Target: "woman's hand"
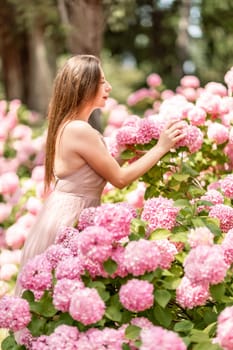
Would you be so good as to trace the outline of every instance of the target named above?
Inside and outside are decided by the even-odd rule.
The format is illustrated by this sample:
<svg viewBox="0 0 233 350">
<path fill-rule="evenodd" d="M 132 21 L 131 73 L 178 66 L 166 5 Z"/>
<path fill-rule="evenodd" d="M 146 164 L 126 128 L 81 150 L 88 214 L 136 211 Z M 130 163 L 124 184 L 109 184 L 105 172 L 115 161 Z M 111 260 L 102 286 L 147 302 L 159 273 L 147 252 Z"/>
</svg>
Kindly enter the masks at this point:
<svg viewBox="0 0 233 350">
<path fill-rule="evenodd" d="M 168 152 L 175 144 L 186 136 L 185 132 L 184 131 L 184 126 L 187 124 L 183 121 L 170 121 L 165 128 L 161 133 L 159 139 L 157 143 L 157 146 L 162 148 L 166 152 Z"/>
</svg>

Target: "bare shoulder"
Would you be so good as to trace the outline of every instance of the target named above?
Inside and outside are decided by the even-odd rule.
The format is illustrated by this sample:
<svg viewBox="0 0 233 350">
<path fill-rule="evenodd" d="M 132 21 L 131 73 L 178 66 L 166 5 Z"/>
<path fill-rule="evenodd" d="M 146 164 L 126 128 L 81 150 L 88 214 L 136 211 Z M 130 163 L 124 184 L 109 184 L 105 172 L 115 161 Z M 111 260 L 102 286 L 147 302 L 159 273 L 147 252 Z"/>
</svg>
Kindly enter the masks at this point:
<svg viewBox="0 0 233 350">
<path fill-rule="evenodd" d="M 96 130 L 92 128 L 92 126 L 88 123 L 84 121 L 79 120 L 75 120 L 70 122 L 69 122 L 66 128 L 68 136 L 72 136 L 81 138 L 86 137 L 97 137 L 97 135 Z"/>
</svg>

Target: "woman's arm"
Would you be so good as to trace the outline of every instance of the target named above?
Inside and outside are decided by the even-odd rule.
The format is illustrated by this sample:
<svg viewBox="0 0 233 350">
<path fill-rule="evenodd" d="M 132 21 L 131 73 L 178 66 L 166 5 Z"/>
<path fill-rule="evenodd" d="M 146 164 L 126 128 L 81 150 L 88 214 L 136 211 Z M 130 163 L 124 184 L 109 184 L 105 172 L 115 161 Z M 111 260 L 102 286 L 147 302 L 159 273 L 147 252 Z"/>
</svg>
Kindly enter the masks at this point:
<svg viewBox="0 0 233 350">
<path fill-rule="evenodd" d="M 153 147 L 137 160 L 127 166 L 121 167 L 118 163 L 109 153 L 106 147 L 96 132 L 91 126 L 84 122 L 77 121 L 73 121 L 66 127 L 66 138 L 65 142 L 72 142 L 75 152 L 80 156 L 100 175 L 117 188 L 122 188 L 128 185 L 143 175 L 151 168 L 180 140 L 185 136 L 182 132 L 183 122 L 171 122 L 166 129 L 162 132 L 157 144 Z"/>
</svg>

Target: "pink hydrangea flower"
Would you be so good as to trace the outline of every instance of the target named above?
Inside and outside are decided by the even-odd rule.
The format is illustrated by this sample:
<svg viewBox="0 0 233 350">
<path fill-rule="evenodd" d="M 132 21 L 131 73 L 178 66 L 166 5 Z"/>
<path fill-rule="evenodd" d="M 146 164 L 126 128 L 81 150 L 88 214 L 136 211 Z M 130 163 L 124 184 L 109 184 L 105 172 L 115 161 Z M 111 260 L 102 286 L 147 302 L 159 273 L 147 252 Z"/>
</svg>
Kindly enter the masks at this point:
<svg viewBox="0 0 233 350">
<path fill-rule="evenodd" d="M 198 151 L 202 146 L 203 142 L 203 134 L 201 130 L 197 127 L 194 125 L 186 125 L 183 129 L 183 131 L 186 135 L 183 139 L 176 143 L 175 147 L 177 148 L 182 146 L 186 146 L 189 150 L 190 153 L 194 153 Z"/>
<path fill-rule="evenodd" d="M 164 198 L 160 195 L 159 197 L 146 200 L 144 204 L 144 207 L 141 215 L 141 219 L 147 221 L 148 223 L 148 231 L 150 232 L 157 229 L 158 228 L 163 228 L 172 229 L 176 224 L 176 217 L 180 209 L 173 206 L 174 201 L 171 199 Z"/>
<path fill-rule="evenodd" d="M 107 328 L 102 329 L 102 330 L 94 328 L 89 329 L 85 332 L 80 333 L 80 336 L 78 340 L 78 350 L 97 350 L 103 349 L 122 350 L 122 344 L 126 342 L 124 338 L 124 332 L 120 329 L 116 329 L 105 327 Z"/>
<path fill-rule="evenodd" d="M 191 283 L 189 279 L 188 278 L 184 276 L 181 281 L 181 282 L 176 290 L 176 299 L 179 304 L 184 308 L 192 309 L 193 307 L 204 305 L 209 298 L 210 297 L 208 284 L 199 284 Z"/>
<path fill-rule="evenodd" d="M 104 269 L 103 264 L 99 262 L 89 258 L 85 258 L 84 260 L 83 258 L 84 266 L 85 270 L 89 273 L 93 280 L 96 276 L 101 276 L 105 278 L 109 277 L 108 276 L 107 272 Z"/>
<path fill-rule="evenodd" d="M 233 262 L 233 228 L 226 233 L 226 234 L 223 240 L 221 245 L 223 249 L 224 253 L 225 262 L 229 265 L 231 265 Z"/>
<path fill-rule="evenodd" d="M 135 325 L 141 328 L 148 328 L 153 327 L 153 323 L 150 321 L 145 317 L 136 317 L 134 318 L 129 322 L 133 325 Z"/>
<path fill-rule="evenodd" d="M 213 141 L 218 145 L 224 143 L 228 140 L 229 134 L 229 129 L 223 125 L 217 122 L 213 122 L 215 123 L 212 123 L 208 126 L 207 135 L 209 139 Z"/>
<path fill-rule="evenodd" d="M 122 146 L 126 145 L 130 145 L 138 143 L 137 142 L 137 137 L 138 127 L 134 126 L 122 126 L 118 131 L 116 135 L 116 139 L 118 144 Z"/>
<path fill-rule="evenodd" d="M 227 90 L 225 86 L 223 84 L 215 82 L 210 82 L 205 85 L 205 91 L 206 91 L 212 94 L 219 95 L 221 97 L 227 96 Z"/>
<path fill-rule="evenodd" d="M 52 267 L 50 263 L 46 257 L 45 254 L 40 254 L 29 260 L 23 267 L 21 272 L 19 276 L 19 281 L 23 288 L 26 289 L 32 290 L 41 291 L 51 288 L 52 284 Z"/>
<path fill-rule="evenodd" d="M 81 256 L 71 256 L 59 262 L 57 266 L 55 271 L 55 275 L 58 280 L 61 279 L 65 278 L 72 279 L 78 279 L 82 278 L 80 276 L 85 273 L 83 257 Z"/>
<path fill-rule="evenodd" d="M 51 350 L 78 350 L 77 339 L 78 341 L 79 336 L 79 332 L 77 328 L 72 326 L 66 325 L 59 325 L 55 330 L 47 339 L 48 348 Z"/>
<path fill-rule="evenodd" d="M 120 287 L 119 294 L 120 301 L 123 306 L 128 310 L 134 312 L 139 312 L 151 308 L 154 302 L 154 298 L 153 291 L 154 287 L 153 284 L 152 284 L 147 281 L 135 279 L 131 279 L 133 280 L 130 280 L 125 284 Z"/>
<path fill-rule="evenodd" d="M 50 262 L 52 269 L 54 269 L 57 267 L 58 263 L 67 258 L 70 257 L 71 253 L 70 249 L 63 247 L 60 245 L 52 244 L 54 245 L 49 246 L 45 252 L 45 255 L 49 262 Z"/>
<path fill-rule="evenodd" d="M 87 227 L 90 226 L 94 225 L 94 218 L 96 214 L 96 207 L 91 207 L 83 209 L 79 217 L 78 225 L 78 229 L 81 231 Z"/>
<path fill-rule="evenodd" d="M 137 185 L 136 189 L 126 194 L 126 199 L 127 201 L 132 207 L 137 208 L 142 208 L 144 203 L 144 197 L 146 189 L 146 186 L 144 182 L 139 182 Z"/>
<path fill-rule="evenodd" d="M 200 245 L 191 250 L 185 260 L 183 265 L 184 265 L 185 276 L 193 283 L 202 284 L 217 284 L 223 281 L 226 275 L 228 267 L 224 259 L 224 252 L 221 246 L 215 245 L 211 246 L 205 245 Z"/>
<path fill-rule="evenodd" d="M 219 314 L 217 322 L 217 333 L 216 342 L 220 344 L 221 347 L 225 350 L 232 350 L 233 348 L 233 306 L 228 306 Z"/>
<path fill-rule="evenodd" d="M 160 134 L 160 129 L 153 120 L 148 118 L 143 118 L 145 119 L 140 119 L 140 121 L 138 123 L 138 129 L 136 139 L 136 143 L 139 144 L 144 144 L 148 143 L 153 139 L 158 139 Z"/>
<path fill-rule="evenodd" d="M 220 181 L 220 186 L 223 193 L 227 198 L 233 199 L 233 175 L 231 174 L 229 175 L 228 175 Z"/>
<path fill-rule="evenodd" d="M 107 204 L 104 204 L 97 208 L 96 217 L 95 215 L 94 221 L 95 225 L 104 227 L 110 232 L 114 240 L 119 240 L 128 236 L 130 232 L 130 226 L 131 220 L 135 217 L 133 213 L 136 211 L 132 211 L 133 208 L 130 208 L 124 205 L 120 205 L 111 203 Z"/>
<path fill-rule="evenodd" d="M 3 296 L 0 301 L 0 328 L 5 328 L 9 329 L 14 332 L 18 331 L 22 329 L 28 325 L 31 320 L 30 308 L 29 305 L 27 301 L 21 298 L 12 296 Z"/>
<path fill-rule="evenodd" d="M 208 189 L 208 190 L 205 194 L 200 197 L 200 200 L 206 201 L 210 202 L 215 205 L 218 204 L 222 204 L 224 201 L 223 195 L 217 190 L 215 189 Z M 210 210 L 211 206 L 209 206 L 205 205 L 205 206 L 202 205 L 198 207 L 198 211 L 205 210 Z"/>
<path fill-rule="evenodd" d="M 55 240 L 55 244 L 60 244 L 66 248 L 70 248 L 70 243 L 71 239 L 77 236 L 78 236 L 79 232 L 80 231 L 73 227 L 61 227 L 58 231 Z"/>
<path fill-rule="evenodd" d="M 2 223 L 7 219 L 8 219 L 11 213 L 12 209 L 12 205 L 11 205 L 8 203 L 0 203 L 0 223 Z"/>
<path fill-rule="evenodd" d="M 148 85 L 148 86 L 153 87 L 157 87 L 161 85 L 162 81 L 161 76 L 156 73 L 151 73 L 147 78 L 146 80 Z"/>
<path fill-rule="evenodd" d="M 206 111 L 200 107 L 194 106 L 193 108 L 188 111 L 187 116 L 190 121 L 191 124 L 197 126 L 199 126 L 204 125 L 206 118 Z"/>
<path fill-rule="evenodd" d="M 196 106 L 197 106 L 204 109 L 206 112 L 214 117 L 219 113 L 220 106 L 221 102 L 221 97 L 217 95 L 215 95 L 209 92 L 205 91 L 202 93 L 201 93 L 196 102 Z"/>
<path fill-rule="evenodd" d="M 83 257 L 101 263 L 105 261 L 111 256 L 112 248 L 112 243 L 113 239 L 111 231 L 108 231 L 107 228 L 98 226 L 87 226 L 82 232 L 79 236 L 79 250 Z"/>
<path fill-rule="evenodd" d="M 113 247 L 111 258 L 113 260 L 117 263 L 117 269 L 113 275 L 110 276 L 113 278 L 114 278 L 117 276 L 124 278 L 125 277 L 128 275 L 128 271 L 125 265 L 125 248 L 122 246 L 115 246 L 117 247 Z"/>
<path fill-rule="evenodd" d="M 158 248 L 160 256 L 160 261 L 158 265 L 161 269 L 168 269 L 171 267 L 171 263 L 175 260 L 175 256 L 178 252 L 176 246 L 167 239 L 158 239 L 160 240 L 155 240 L 154 239 L 153 244 Z"/>
<path fill-rule="evenodd" d="M 207 245 L 212 246 L 214 243 L 214 236 L 212 232 L 206 227 L 198 227 L 194 229 L 191 229 L 188 235 L 188 243 L 190 244 L 191 248 L 194 248 L 200 245 Z"/>
<path fill-rule="evenodd" d="M 228 87 L 229 93 L 229 95 L 231 95 L 233 90 L 233 67 L 230 67 L 232 68 L 228 71 L 227 72 L 224 77 L 224 80 Z"/>
<path fill-rule="evenodd" d="M 210 208 L 209 215 L 211 217 L 213 217 L 219 219 L 220 223 L 220 227 L 223 232 L 228 232 L 229 230 L 233 228 L 233 208 L 227 205 L 223 204 L 218 204 Z"/>
<path fill-rule="evenodd" d="M 134 276 L 144 275 L 146 272 L 150 272 L 156 270 L 160 262 L 160 253 L 158 248 L 154 245 L 152 241 L 150 241 L 143 239 L 136 241 L 130 241 L 125 249 L 124 258 L 124 264 L 129 272 Z"/>
<path fill-rule="evenodd" d="M 53 294 L 53 303 L 56 309 L 60 310 L 64 312 L 68 312 L 69 310 L 71 299 L 74 292 L 76 291 L 84 288 L 84 285 L 82 281 L 72 280 L 65 278 L 58 280 L 54 287 Z"/>
<path fill-rule="evenodd" d="M 142 329 L 141 334 L 140 332 L 141 343 L 140 350 L 153 350 L 157 349 L 166 350 L 186 350 L 187 348 L 185 344 L 181 338 L 174 332 L 163 328 L 158 326 L 153 326 L 155 327 L 146 328 Z"/>
<path fill-rule="evenodd" d="M 18 343 L 21 345 L 25 345 L 26 349 L 30 349 L 32 348 L 32 344 L 33 340 L 37 339 L 35 338 L 34 338 L 28 328 L 26 328 L 22 329 L 19 333 L 20 333 L 19 335 L 19 339 L 17 339 Z"/>
<path fill-rule="evenodd" d="M 50 350 L 48 344 L 49 336 L 43 335 L 35 339 L 34 338 L 31 345 L 31 349 L 29 350 Z"/>
<path fill-rule="evenodd" d="M 191 75 L 185 75 L 185 76 L 181 78 L 180 82 L 181 86 L 186 87 L 198 88 L 200 85 L 200 81 L 197 76 Z"/>
<path fill-rule="evenodd" d="M 13 172 L 6 172 L 0 176 L 0 194 L 7 195 L 11 195 L 18 189 L 19 185 L 19 178 L 17 174 Z"/>
<path fill-rule="evenodd" d="M 72 317 L 76 320 L 84 324 L 85 325 L 89 325 L 97 322 L 101 320 L 105 312 L 105 304 L 99 295 L 96 289 L 92 288 L 84 288 L 77 291 L 72 294 L 70 306 L 69 311 Z"/>
</svg>

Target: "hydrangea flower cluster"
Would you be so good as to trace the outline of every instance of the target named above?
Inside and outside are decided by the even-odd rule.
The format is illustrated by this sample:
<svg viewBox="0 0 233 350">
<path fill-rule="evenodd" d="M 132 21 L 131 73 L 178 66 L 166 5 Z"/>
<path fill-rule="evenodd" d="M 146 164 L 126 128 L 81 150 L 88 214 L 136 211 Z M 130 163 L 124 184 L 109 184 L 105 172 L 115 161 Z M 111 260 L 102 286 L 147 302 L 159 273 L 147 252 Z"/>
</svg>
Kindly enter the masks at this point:
<svg viewBox="0 0 233 350">
<path fill-rule="evenodd" d="M 52 276 L 51 272 L 52 270 L 52 266 L 51 264 L 44 254 L 41 254 L 28 261 L 24 266 L 20 274 L 19 279 L 20 283 L 24 289 L 29 289 L 38 291 L 42 291 L 46 289 L 48 289 L 52 287 Z"/>
<path fill-rule="evenodd" d="M 214 237 L 213 233 L 206 227 L 202 226 L 204 227 L 198 227 L 194 229 L 191 229 L 188 235 L 188 243 L 190 244 L 191 248 L 194 248 L 198 246 L 199 245 L 207 245 L 211 246 L 215 243 L 213 241 Z"/>
<path fill-rule="evenodd" d="M 229 265 L 231 265 L 233 262 L 233 228 L 226 233 L 221 245 L 223 249 L 224 253 L 225 262 Z"/>
<path fill-rule="evenodd" d="M 94 220 L 94 224 L 105 228 L 112 234 L 114 239 L 117 240 L 128 237 L 130 230 L 130 226 L 131 220 L 137 216 L 136 210 L 132 210 L 132 208 L 124 205 L 116 205 L 111 203 L 109 204 L 104 204 L 97 208 L 96 213 Z"/>
<path fill-rule="evenodd" d="M 188 278 L 184 276 L 181 281 L 181 282 L 176 290 L 176 299 L 179 304 L 180 305 L 184 308 L 192 309 L 193 307 L 204 305 L 209 298 L 210 296 L 208 283 L 192 283 Z"/>
<path fill-rule="evenodd" d="M 198 245 L 197 247 L 192 249 L 187 256 L 184 262 L 184 266 L 185 276 L 193 283 L 213 284 L 217 284 L 223 281 L 226 275 L 228 267 L 224 259 L 224 252 L 221 246 L 217 245 L 211 245 L 213 246 L 205 245 Z"/>
<path fill-rule="evenodd" d="M 226 232 L 233 228 L 233 208 L 227 205 L 223 204 L 218 204 L 210 208 L 209 215 L 211 217 L 213 217 L 219 219 L 220 223 L 220 227 L 223 232 Z"/>
<path fill-rule="evenodd" d="M 152 284 L 147 281 L 140 280 L 136 279 L 131 279 L 133 280 L 129 280 L 126 284 L 122 285 L 120 289 L 119 294 L 120 301 L 125 308 L 133 312 L 138 312 L 143 311 L 150 308 L 153 304 L 154 303 L 154 299 L 153 292 L 154 288 L 153 284 Z"/>
<path fill-rule="evenodd" d="M 227 307 L 222 311 L 218 317 L 217 324 L 217 336 L 215 340 L 215 342 L 219 343 L 221 347 L 225 350 L 232 350 L 233 348 L 233 306 L 228 306 L 230 307 Z"/>
<path fill-rule="evenodd" d="M 200 200 L 206 201 L 211 203 L 215 205 L 218 204 L 223 204 L 224 200 L 224 198 L 223 196 L 218 190 L 214 189 L 209 189 L 205 194 L 200 197 Z M 207 210 L 209 211 L 211 206 L 209 205 L 202 205 L 198 206 L 198 208 L 199 213 L 202 210 Z"/>
<path fill-rule="evenodd" d="M 93 324 L 102 319 L 105 312 L 105 303 L 100 297 L 96 289 L 94 288 L 82 288 L 73 293 L 71 298 L 69 310 L 70 313 L 73 318 L 78 321 L 85 325 Z"/>
<path fill-rule="evenodd" d="M 159 265 L 161 259 L 160 256 L 160 252 L 156 245 L 154 245 L 152 241 L 150 241 L 143 239 L 137 241 L 133 241 L 129 242 L 125 249 L 124 256 L 124 264 L 128 272 L 132 274 L 133 276 L 137 276 L 142 275 L 148 272 L 154 271 Z"/>
<path fill-rule="evenodd" d="M 175 332 L 169 331 L 160 327 L 156 326 L 152 326 L 154 327 L 146 328 L 142 329 L 140 336 L 142 344 L 140 347 L 140 350 L 152 350 L 156 349 L 171 350 L 186 350 L 186 346 L 184 342 L 182 340 Z"/>
<path fill-rule="evenodd" d="M 225 197 L 226 196 L 228 198 L 233 199 L 233 175 L 231 174 L 227 176 L 221 180 L 220 185 L 222 191 Z"/>
<path fill-rule="evenodd" d="M 31 320 L 31 315 L 29 305 L 27 301 L 18 297 L 14 297 L 5 295 L 0 301 L 0 322 L 1 328 L 5 328 L 15 332 L 22 329 L 28 325 Z"/>
<path fill-rule="evenodd" d="M 148 222 L 148 229 L 149 233 L 158 228 L 163 228 L 172 229 L 176 224 L 176 217 L 179 211 L 179 208 L 178 208 L 173 205 L 174 201 L 172 199 L 168 199 L 161 196 L 157 198 L 148 199 L 145 203 L 141 216 L 142 220 L 144 220 Z"/>
</svg>

